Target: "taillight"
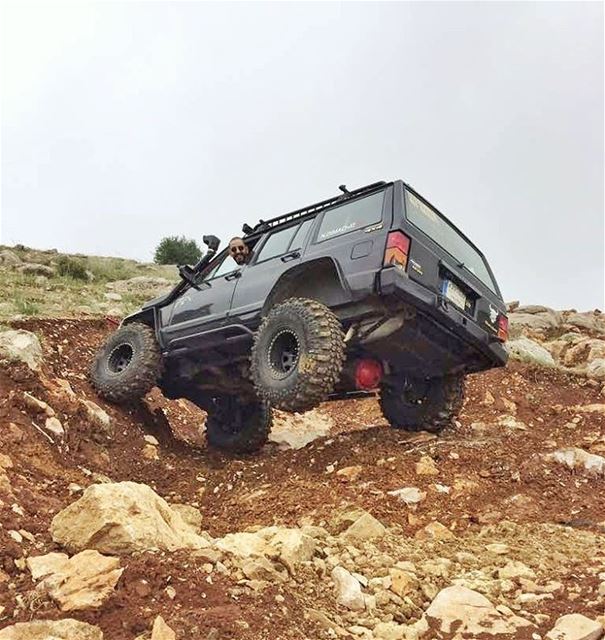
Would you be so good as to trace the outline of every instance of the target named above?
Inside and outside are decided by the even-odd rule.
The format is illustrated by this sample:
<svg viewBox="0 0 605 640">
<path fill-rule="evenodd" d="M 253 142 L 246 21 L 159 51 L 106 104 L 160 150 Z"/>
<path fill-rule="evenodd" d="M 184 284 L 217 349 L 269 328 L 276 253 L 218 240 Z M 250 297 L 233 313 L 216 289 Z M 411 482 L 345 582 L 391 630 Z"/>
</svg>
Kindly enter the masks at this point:
<svg viewBox="0 0 605 640">
<path fill-rule="evenodd" d="M 498 331 L 497 335 L 498 339 L 504 342 L 508 339 L 508 318 L 504 315 L 500 314 L 498 318 Z"/>
<path fill-rule="evenodd" d="M 410 239 L 405 234 L 400 231 L 395 231 L 388 234 L 387 245 L 384 258 L 384 266 L 394 265 L 405 270 L 407 263 L 410 243 Z"/>
</svg>

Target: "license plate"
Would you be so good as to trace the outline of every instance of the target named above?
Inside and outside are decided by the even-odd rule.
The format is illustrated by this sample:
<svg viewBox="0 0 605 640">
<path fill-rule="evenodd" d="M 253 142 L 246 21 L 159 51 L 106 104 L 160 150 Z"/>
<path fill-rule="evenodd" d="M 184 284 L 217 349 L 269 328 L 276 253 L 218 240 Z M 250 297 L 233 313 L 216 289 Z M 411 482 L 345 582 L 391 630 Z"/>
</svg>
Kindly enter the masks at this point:
<svg viewBox="0 0 605 640">
<path fill-rule="evenodd" d="M 465 310 L 467 302 L 467 298 L 463 291 L 453 282 L 445 279 L 444 284 L 444 294 L 445 298 L 461 309 Z"/>
</svg>

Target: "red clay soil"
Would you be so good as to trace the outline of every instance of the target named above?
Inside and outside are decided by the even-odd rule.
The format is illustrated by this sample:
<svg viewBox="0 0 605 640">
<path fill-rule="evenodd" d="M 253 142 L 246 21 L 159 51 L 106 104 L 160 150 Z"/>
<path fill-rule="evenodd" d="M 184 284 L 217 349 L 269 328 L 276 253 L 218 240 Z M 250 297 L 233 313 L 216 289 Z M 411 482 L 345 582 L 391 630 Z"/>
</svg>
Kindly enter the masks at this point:
<svg viewBox="0 0 605 640">
<path fill-rule="evenodd" d="M 203 443 L 203 413 L 188 403 L 166 400 L 155 390 L 144 405 L 126 409 L 110 405 L 96 397 L 86 379 L 87 364 L 112 325 L 104 320 L 57 320 L 31 319 L 12 324 L 38 333 L 45 352 L 44 376 L 49 380 L 67 379 L 78 397 L 91 399 L 111 414 L 116 435 L 110 440 L 93 426 L 82 411 L 57 402 L 41 380 L 24 366 L 0 369 L 0 452 L 9 455 L 14 465 L 9 471 L 14 499 L 0 509 L 0 567 L 9 577 L 0 579 L 0 628 L 25 619 L 64 617 L 51 602 L 31 600 L 30 610 L 13 615 L 16 593 L 27 594 L 33 587 L 27 572 L 18 569 L 14 561 L 24 552 L 39 554 L 59 549 L 47 533 L 52 516 L 77 498 L 69 491 L 70 482 L 85 487 L 95 480 L 91 474 L 102 474 L 114 481 L 129 480 L 146 483 L 171 502 L 186 502 L 201 509 L 204 528 L 214 536 L 241 530 L 251 525 L 295 525 L 328 522 L 336 510 L 349 506 L 364 507 L 387 526 L 398 525 L 411 536 L 429 521 L 438 520 L 460 534 L 503 519 L 526 523 L 558 523 L 603 532 L 605 494 L 596 482 L 544 461 L 540 455 L 564 446 L 578 446 L 595 453 L 605 453 L 605 415 L 587 412 L 570 428 L 576 405 L 605 402 L 599 388 L 560 372 L 514 365 L 469 377 L 466 402 L 458 424 L 438 438 L 389 429 L 374 399 L 328 403 L 321 408 L 334 419 L 333 433 L 297 451 L 282 451 L 270 444 L 259 455 L 235 457 L 208 450 Z M 230 576 L 209 577 L 200 562 L 181 552 L 172 554 L 146 553 L 122 559 L 126 568 L 114 597 L 100 611 L 78 614 L 77 618 L 99 625 L 110 640 L 130 639 L 149 628 L 154 616 L 161 613 L 181 638 L 320 638 L 318 623 L 306 620 L 299 600 L 280 587 L 284 602 L 276 602 L 277 586 L 259 594 L 237 586 Z M 23 404 L 23 391 L 52 404 L 68 435 L 61 449 L 33 426 L 39 422 Z M 419 505 L 411 522 L 405 507 L 386 492 L 406 486 L 417 486 L 431 496 Z M 510 413 L 503 400 L 515 402 L 517 419 L 527 425 L 526 431 L 494 426 L 497 416 Z M 460 479 L 476 482 L 476 487 L 455 497 L 434 491 L 434 482 L 453 487 Z M 414 465 L 425 454 L 437 461 L 437 476 L 417 476 Z M 159 460 L 146 459 L 142 454 L 146 433 L 159 439 Z M 6 534 L 9 529 L 31 531 L 37 542 L 16 544 Z M 350 482 L 335 472 L 350 465 L 362 466 L 358 482 Z M 569 601 L 546 601 L 543 608 L 554 615 L 569 612 Z M 195 448 L 174 437 L 173 432 L 201 444 Z M 177 595 L 172 601 L 163 589 L 174 585 Z M 483 404 L 488 389 L 496 402 Z"/>
</svg>

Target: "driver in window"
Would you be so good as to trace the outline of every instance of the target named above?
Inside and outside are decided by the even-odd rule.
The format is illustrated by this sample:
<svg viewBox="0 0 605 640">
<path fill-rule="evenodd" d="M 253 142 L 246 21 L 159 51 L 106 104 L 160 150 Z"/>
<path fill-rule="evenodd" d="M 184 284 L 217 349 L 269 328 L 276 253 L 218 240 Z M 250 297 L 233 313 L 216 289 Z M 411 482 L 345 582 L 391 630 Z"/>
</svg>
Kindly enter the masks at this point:
<svg viewBox="0 0 605 640">
<path fill-rule="evenodd" d="M 241 237 L 234 237 L 229 242 L 229 253 L 238 265 L 241 266 L 248 263 L 251 257 L 251 252 L 248 246 L 246 245 Z"/>
</svg>

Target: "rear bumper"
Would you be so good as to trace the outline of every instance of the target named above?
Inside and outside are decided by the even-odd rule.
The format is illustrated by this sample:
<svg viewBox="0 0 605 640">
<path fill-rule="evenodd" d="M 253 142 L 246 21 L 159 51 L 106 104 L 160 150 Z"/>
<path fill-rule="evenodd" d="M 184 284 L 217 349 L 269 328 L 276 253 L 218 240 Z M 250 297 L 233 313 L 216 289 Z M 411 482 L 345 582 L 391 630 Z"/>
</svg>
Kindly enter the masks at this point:
<svg viewBox="0 0 605 640">
<path fill-rule="evenodd" d="M 405 302 L 412 304 L 440 326 L 446 332 L 471 346 L 484 355 L 494 367 L 504 366 L 508 359 L 508 355 L 501 342 L 481 328 L 476 322 L 439 296 L 412 280 L 406 275 L 393 268 L 382 269 L 379 275 L 378 281 L 379 293 L 383 296 L 393 296 Z"/>
</svg>

